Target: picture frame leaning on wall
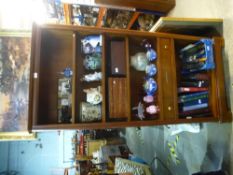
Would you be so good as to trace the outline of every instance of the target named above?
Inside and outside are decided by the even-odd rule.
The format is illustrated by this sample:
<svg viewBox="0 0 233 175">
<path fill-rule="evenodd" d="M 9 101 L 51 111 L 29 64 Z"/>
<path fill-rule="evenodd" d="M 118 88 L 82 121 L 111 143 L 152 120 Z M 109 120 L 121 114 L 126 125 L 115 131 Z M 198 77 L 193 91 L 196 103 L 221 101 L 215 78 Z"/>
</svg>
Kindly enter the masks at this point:
<svg viewBox="0 0 233 175">
<path fill-rule="evenodd" d="M 36 135 L 28 132 L 28 116 L 29 88 L 30 66 L 31 32 L 29 31 L 1 30 L 0 30 L 0 140 L 17 140 L 34 139 Z"/>
</svg>

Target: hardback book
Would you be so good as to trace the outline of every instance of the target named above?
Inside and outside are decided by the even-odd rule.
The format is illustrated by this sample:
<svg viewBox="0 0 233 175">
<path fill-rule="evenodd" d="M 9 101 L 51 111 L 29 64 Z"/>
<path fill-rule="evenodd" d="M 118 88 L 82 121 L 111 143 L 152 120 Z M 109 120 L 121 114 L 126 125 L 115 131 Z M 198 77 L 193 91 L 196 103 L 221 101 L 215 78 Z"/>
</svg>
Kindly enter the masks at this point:
<svg viewBox="0 0 233 175">
<path fill-rule="evenodd" d="M 185 71 L 193 72 L 196 71 L 203 69 L 202 68 L 205 64 L 205 62 L 196 62 L 198 63 L 194 63 L 190 64 L 191 63 L 187 64 L 183 64 L 182 67 L 182 69 Z"/>
<path fill-rule="evenodd" d="M 178 99 L 178 102 L 180 102 L 178 103 L 191 101 L 204 98 L 208 98 L 208 91 L 204 91 L 202 92 L 197 92 L 188 94 L 180 95 Z"/>
<path fill-rule="evenodd" d="M 191 56 L 192 56 L 198 53 L 203 53 L 203 49 L 205 52 L 205 45 L 202 43 L 198 43 L 197 45 L 193 44 L 190 44 L 185 47 L 184 48 L 180 50 L 180 56 L 181 58 L 185 58 Z"/>
<path fill-rule="evenodd" d="M 178 89 L 178 93 L 184 93 L 193 92 L 197 92 L 208 91 L 208 88 L 206 87 L 179 87 Z"/>
<path fill-rule="evenodd" d="M 193 110 L 200 109 L 208 107 L 208 103 L 201 103 L 203 104 L 198 104 L 190 106 L 184 106 L 182 109 L 182 111 L 188 111 Z"/>
<path fill-rule="evenodd" d="M 207 108 L 209 107 L 205 108 L 193 110 L 183 112 L 183 111 L 179 113 L 179 117 L 181 118 L 194 117 L 201 117 L 205 116 L 205 117 L 210 115 L 212 114 L 209 108 Z"/>
<path fill-rule="evenodd" d="M 181 111 L 179 114 L 179 116 L 185 116 L 198 114 L 203 113 L 210 112 L 210 110 L 208 107 L 206 108 L 199 109 L 186 111 L 185 112 Z"/>
<path fill-rule="evenodd" d="M 199 73 L 195 73 L 182 76 L 181 80 L 183 81 L 188 80 L 209 80 L 209 77 L 207 73 L 206 72 L 204 73 L 205 72 L 201 72 Z"/>
<path fill-rule="evenodd" d="M 222 29 L 223 23 L 223 19 L 215 18 L 216 19 L 210 18 L 188 18 L 170 17 L 160 17 L 160 18 L 154 25 L 150 30 L 150 32 L 160 32 L 167 33 L 184 34 L 188 35 L 207 36 L 221 36 L 223 32 L 223 27 Z"/>
<path fill-rule="evenodd" d="M 181 108 L 184 107 L 192 106 L 205 103 L 208 103 L 208 98 L 202 98 L 200 99 L 199 99 L 187 102 L 180 103 L 179 105 Z"/>
<path fill-rule="evenodd" d="M 179 84 L 183 87 L 208 87 L 209 86 L 209 82 L 206 80 L 201 80 L 197 81 L 183 81 Z"/>
</svg>

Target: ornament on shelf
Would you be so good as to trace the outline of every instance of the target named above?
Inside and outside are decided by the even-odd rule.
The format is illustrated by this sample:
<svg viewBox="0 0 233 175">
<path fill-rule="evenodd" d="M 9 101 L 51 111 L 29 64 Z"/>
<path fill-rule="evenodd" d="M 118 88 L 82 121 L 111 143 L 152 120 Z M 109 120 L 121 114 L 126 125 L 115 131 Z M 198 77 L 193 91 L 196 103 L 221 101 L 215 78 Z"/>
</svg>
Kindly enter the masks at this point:
<svg viewBox="0 0 233 175">
<path fill-rule="evenodd" d="M 157 54 L 155 50 L 153 49 L 151 44 L 150 43 L 147 39 L 144 39 L 141 44 L 142 45 L 146 48 L 147 52 L 146 51 L 146 56 L 149 61 L 153 61 L 157 58 Z"/>
<path fill-rule="evenodd" d="M 150 103 L 154 101 L 154 97 L 150 95 L 147 95 L 143 97 L 143 101 L 147 103 Z"/>
<path fill-rule="evenodd" d="M 137 53 L 133 56 L 131 56 L 131 66 L 135 68 L 136 70 L 141 71 L 145 71 L 146 67 L 147 66 L 149 61 L 148 60 L 145 53 L 143 52 L 139 52 Z"/>
<path fill-rule="evenodd" d="M 66 68 L 61 72 L 58 73 L 62 75 L 67 78 L 68 78 L 72 77 L 73 73 L 72 69 L 69 67 Z"/>
<path fill-rule="evenodd" d="M 95 72 L 93 73 L 84 75 L 81 79 L 81 81 L 91 82 L 96 81 L 100 81 L 102 78 L 102 73 L 100 72 Z"/>
<path fill-rule="evenodd" d="M 90 70 L 96 70 L 101 68 L 101 54 L 94 54 L 92 55 L 86 55 L 85 60 L 84 58 L 83 64 L 85 68 L 85 69 Z"/>
<path fill-rule="evenodd" d="M 149 95 L 153 96 L 157 89 L 157 85 L 156 81 L 152 78 L 147 78 L 143 86 L 145 91 L 147 95 Z"/>
<path fill-rule="evenodd" d="M 138 106 L 132 108 L 132 110 L 137 110 L 138 114 L 137 112 L 137 117 L 142 120 L 145 118 L 144 113 L 145 109 L 144 111 L 144 107 L 142 103 L 140 102 L 139 101 Z"/>
<path fill-rule="evenodd" d="M 89 101 L 89 103 L 94 105 L 98 104 L 102 102 L 102 95 L 100 91 L 101 87 L 100 89 L 100 85 L 98 88 L 91 88 L 82 90 L 86 93 L 86 98 L 88 103 Z"/>
<path fill-rule="evenodd" d="M 157 73 L 157 69 L 155 65 L 156 64 L 149 64 L 148 66 L 147 64 L 145 71 L 147 75 L 151 77 L 155 75 Z"/>
<path fill-rule="evenodd" d="M 157 114 L 159 110 L 158 106 L 154 105 L 150 105 L 150 106 L 146 108 L 146 112 L 150 114 Z"/>
</svg>

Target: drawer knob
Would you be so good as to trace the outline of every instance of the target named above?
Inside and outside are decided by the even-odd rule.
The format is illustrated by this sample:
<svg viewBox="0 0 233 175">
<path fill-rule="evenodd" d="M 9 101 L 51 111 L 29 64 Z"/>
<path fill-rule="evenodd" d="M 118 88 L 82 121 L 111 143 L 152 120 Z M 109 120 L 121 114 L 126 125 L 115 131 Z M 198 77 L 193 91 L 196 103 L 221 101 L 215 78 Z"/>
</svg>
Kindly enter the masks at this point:
<svg viewBox="0 0 233 175">
<path fill-rule="evenodd" d="M 172 109 L 172 107 L 170 106 L 168 106 L 168 111 L 171 111 Z"/>
</svg>

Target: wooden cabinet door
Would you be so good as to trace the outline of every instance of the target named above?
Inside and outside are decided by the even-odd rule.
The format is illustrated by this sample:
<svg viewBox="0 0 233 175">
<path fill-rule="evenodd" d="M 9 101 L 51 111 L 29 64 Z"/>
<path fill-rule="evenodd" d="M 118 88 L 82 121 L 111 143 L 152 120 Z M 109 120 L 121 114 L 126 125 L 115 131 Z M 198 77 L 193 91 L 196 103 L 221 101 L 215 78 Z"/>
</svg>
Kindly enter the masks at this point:
<svg viewBox="0 0 233 175">
<path fill-rule="evenodd" d="M 158 81 L 161 91 L 160 99 L 161 120 L 174 122 L 174 120 L 178 118 L 177 115 L 178 112 L 177 107 L 177 93 L 176 86 L 177 88 L 176 73 L 176 66 L 174 56 L 174 44 L 173 39 L 167 38 L 159 38 L 157 39 L 158 55 L 158 60 L 159 80 Z"/>
</svg>

